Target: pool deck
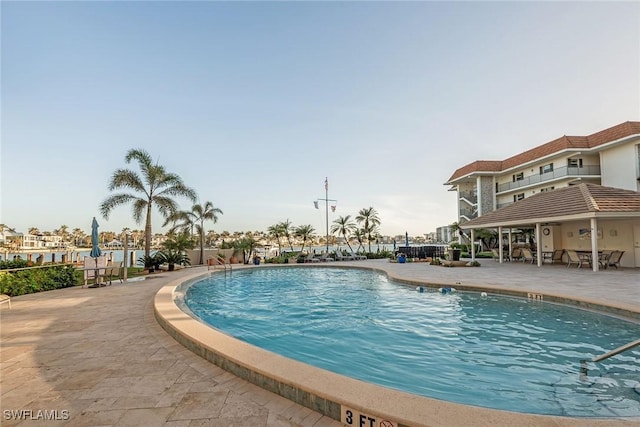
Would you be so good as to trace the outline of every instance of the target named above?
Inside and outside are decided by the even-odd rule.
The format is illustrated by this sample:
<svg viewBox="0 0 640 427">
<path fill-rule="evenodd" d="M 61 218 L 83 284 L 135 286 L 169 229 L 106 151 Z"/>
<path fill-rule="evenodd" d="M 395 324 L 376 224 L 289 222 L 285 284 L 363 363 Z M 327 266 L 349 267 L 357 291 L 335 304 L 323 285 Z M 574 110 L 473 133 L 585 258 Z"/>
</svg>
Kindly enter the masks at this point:
<svg viewBox="0 0 640 427">
<path fill-rule="evenodd" d="M 168 284 L 207 271 L 206 267 L 196 267 L 178 271 L 158 273 L 145 280 L 92 289 L 76 287 L 11 298 L 12 308 L 3 303 L 0 309 L 0 381 L 2 425 L 153 426 L 341 426 L 341 423 L 245 381 L 199 357 L 178 343 L 161 328 L 154 315 L 154 300 L 156 293 Z M 396 278 L 455 287 L 478 286 L 490 292 L 519 291 L 584 301 L 591 305 L 607 305 L 625 312 L 640 313 L 640 269 L 624 269 L 595 272 L 557 265 L 534 266 L 520 263 L 500 263 L 481 259 L 482 267 L 440 267 L 419 263 L 399 264 L 381 260 L 361 261 L 327 263 L 332 266 L 364 266 L 384 271 Z M 477 420 L 464 417 L 465 410 L 447 415 L 440 414 L 432 420 L 425 420 L 425 425 L 631 426 L 638 425 L 640 419 L 576 419 L 556 417 L 524 417 L 520 414 L 495 411 L 490 419 Z M 45 410 L 58 420 L 35 420 Z M 239 268 L 263 268 L 253 266 Z"/>
</svg>

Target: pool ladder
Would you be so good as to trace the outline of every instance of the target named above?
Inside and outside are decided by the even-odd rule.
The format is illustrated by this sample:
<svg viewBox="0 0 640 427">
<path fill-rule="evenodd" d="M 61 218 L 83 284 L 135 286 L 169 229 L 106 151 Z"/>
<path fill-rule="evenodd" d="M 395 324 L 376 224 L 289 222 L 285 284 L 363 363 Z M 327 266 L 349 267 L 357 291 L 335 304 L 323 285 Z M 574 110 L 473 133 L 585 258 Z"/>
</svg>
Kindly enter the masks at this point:
<svg viewBox="0 0 640 427">
<path fill-rule="evenodd" d="M 222 266 L 224 269 L 226 275 L 227 269 L 231 274 L 232 268 L 231 264 L 226 264 L 225 259 L 219 256 L 214 257 L 216 258 L 210 258 L 208 261 L 208 271 L 212 266 L 214 270 L 215 270 L 217 266 Z"/>
<path fill-rule="evenodd" d="M 588 360 L 585 359 L 581 360 L 581 373 L 586 376 L 588 372 L 587 366 L 587 362 L 599 362 L 621 353 L 625 351 L 640 345 L 640 339 L 634 341 L 619 347 L 611 351 L 606 353 L 599 356 L 593 357 L 592 359 Z"/>
</svg>

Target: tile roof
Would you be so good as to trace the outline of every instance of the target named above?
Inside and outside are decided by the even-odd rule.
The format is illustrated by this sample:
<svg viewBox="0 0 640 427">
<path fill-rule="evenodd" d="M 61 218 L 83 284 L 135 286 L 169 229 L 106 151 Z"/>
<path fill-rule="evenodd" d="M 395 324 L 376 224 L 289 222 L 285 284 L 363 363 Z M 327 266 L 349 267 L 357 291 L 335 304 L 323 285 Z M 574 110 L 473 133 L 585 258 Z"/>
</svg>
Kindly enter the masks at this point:
<svg viewBox="0 0 640 427">
<path fill-rule="evenodd" d="M 587 183 L 581 183 L 547 192 L 539 193 L 497 210 L 493 211 L 467 222 L 460 224 L 461 228 L 495 227 L 500 226 L 533 224 L 537 222 L 554 222 L 552 221 L 583 219 L 595 217 L 633 217 L 640 218 L 640 192 L 609 187 Z"/>
<path fill-rule="evenodd" d="M 640 122 L 628 121 L 588 136 L 563 136 L 554 140 L 501 161 L 491 161 L 481 160 L 473 162 L 456 170 L 445 184 L 449 184 L 453 181 L 472 173 L 485 172 L 500 172 L 519 165 L 568 149 L 580 150 L 589 149 L 594 149 L 602 145 L 633 135 L 640 135 Z"/>
</svg>

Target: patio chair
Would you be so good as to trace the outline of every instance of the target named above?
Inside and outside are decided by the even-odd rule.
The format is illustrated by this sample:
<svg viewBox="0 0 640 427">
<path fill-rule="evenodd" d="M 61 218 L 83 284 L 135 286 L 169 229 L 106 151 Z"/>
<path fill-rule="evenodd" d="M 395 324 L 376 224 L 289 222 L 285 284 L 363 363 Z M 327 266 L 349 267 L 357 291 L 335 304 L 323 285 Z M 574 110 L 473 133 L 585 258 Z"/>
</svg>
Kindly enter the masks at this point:
<svg viewBox="0 0 640 427">
<path fill-rule="evenodd" d="M 531 251 L 530 250 L 526 248 L 522 248 L 521 250 L 521 254 L 522 262 L 524 262 L 529 261 L 532 265 L 535 261 L 535 258 Z"/>
<path fill-rule="evenodd" d="M 598 259 L 598 263 L 600 268 L 605 269 L 608 267 L 608 263 L 610 258 L 613 253 L 613 251 L 609 250 L 604 250 L 599 253 Z"/>
<path fill-rule="evenodd" d="M 511 255 L 511 259 L 514 260 L 520 260 L 522 257 L 522 252 L 520 248 L 514 248 L 512 251 Z"/>
<path fill-rule="evenodd" d="M 563 258 L 564 250 L 560 249 L 556 250 L 554 250 L 553 253 L 551 260 L 552 265 L 553 264 L 557 262 L 560 263 L 564 262 L 563 261 Z"/>
<path fill-rule="evenodd" d="M 492 254 L 493 258 L 493 260 L 497 262 L 500 259 L 498 250 L 494 249 L 491 249 Z"/>
<path fill-rule="evenodd" d="M 577 268 L 581 268 L 583 260 L 579 257 L 576 251 L 572 250 L 566 250 L 565 252 L 567 256 L 567 267 L 569 267 L 573 264 L 577 264 Z"/>
<path fill-rule="evenodd" d="M 610 256 L 607 263 L 607 267 L 614 267 L 617 269 L 620 265 L 621 258 L 624 253 L 624 251 L 613 251 Z"/>
<path fill-rule="evenodd" d="M 114 279 L 118 280 L 122 283 L 123 279 L 122 278 L 122 266 L 123 262 L 122 261 L 118 262 L 114 262 L 111 266 L 107 266 L 104 271 L 104 275 L 103 276 L 109 283 L 111 285 Z"/>
<path fill-rule="evenodd" d="M 106 266 L 106 256 L 103 255 L 97 258 L 85 256 L 84 261 L 83 267 L 82 269 L 84 273 L 83 280 L 84 278 L 83 287 L 87 285 L 89 279 L 93 279 L 96 286 L 98 286 L 102 278 L 104 278 Z"/>
</svg>

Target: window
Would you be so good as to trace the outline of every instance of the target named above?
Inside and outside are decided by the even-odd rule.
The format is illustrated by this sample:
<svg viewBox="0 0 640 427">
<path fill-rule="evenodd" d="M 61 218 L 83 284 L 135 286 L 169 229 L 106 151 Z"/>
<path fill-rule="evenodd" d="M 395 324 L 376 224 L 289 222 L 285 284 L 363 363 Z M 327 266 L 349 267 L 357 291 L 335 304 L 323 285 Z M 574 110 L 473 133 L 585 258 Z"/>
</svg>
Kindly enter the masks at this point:
<svg viewBox="0 0 640 427">
<path fill-rule="evenodd" d="M 551 163 L 540 167 L 540 175 L 551 172 L 553 171 L 553 163 Z"/>
<path fill-rule="evenodd" d="M 513 201 L 515 202 L 524 199 L 524 193 L 519 193 L 521 194 L 517 194 L 513 195 Z"/>
<path fill-rule="evenodd" d="M 524 177 L 523 172 L 519 172 L 521 173 L 515 174 L 513 176 L 513 182 L 519 181 L 524 179 Z"/>
<path fill-rule="evenodd" d="M 541 192 L 546 192 L 554 190 L 554 186 L 550 186 L 552 187 L 541 188 L 540 191 Z"/>
<path fill-rule="evenodd" d="M 582 168 L 583 166 L 583 159 L 581 158 L 577 158 L 579 159 L 568 159 L 567 164 L 568 167 L 575 167 Z"/>
</svg>

